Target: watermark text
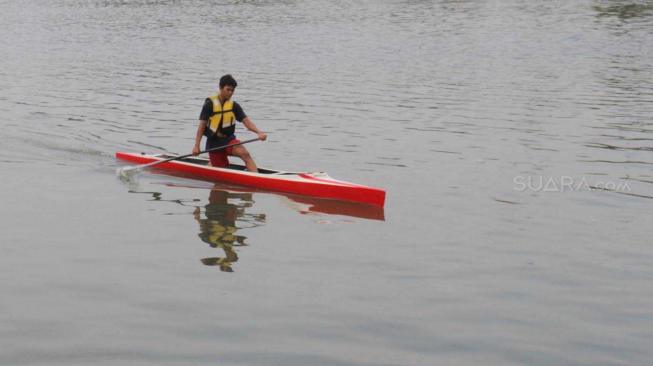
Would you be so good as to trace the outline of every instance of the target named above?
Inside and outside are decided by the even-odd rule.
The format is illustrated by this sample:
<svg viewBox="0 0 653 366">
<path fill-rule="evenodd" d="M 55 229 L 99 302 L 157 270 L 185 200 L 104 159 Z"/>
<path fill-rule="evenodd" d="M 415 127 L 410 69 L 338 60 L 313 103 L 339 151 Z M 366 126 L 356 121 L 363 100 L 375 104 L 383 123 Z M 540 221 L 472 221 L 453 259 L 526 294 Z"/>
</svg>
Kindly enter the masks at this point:
<svg viewBox="0 0 653 366">
<path fill-rule="evenodd" d="M 604 181 L 598 180 L 590 182 L 586 177 L 558 176 L 559 177 L 533 176 L 517 176 L 513 177 L 514 189 L 521 192 L 527 191 L 540 192 L 560 192 L 579 191 L 597 189 L 624 192 L 630 192 L 631 189 L 627 182 L 621 181 Z"/>
</svg>

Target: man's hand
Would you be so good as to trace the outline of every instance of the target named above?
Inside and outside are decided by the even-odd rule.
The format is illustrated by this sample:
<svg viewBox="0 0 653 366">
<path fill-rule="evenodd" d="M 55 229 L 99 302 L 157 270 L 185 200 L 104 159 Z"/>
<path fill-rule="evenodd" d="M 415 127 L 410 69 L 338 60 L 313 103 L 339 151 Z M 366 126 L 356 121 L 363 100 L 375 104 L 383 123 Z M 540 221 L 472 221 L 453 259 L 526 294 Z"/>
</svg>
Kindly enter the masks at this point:
<svg viewBox="0 0 653 366">
<path fill-rule="evenodd" d="M 258 135 L 259 140 L 264 141 L 267 139 L 267 134 L 263 133 L 264 132 L 259 132 Z"/>
<path fill-rule="evenodd" d="M 192 153 L 194 155 L 199 155 L 200 151 L 200 149 L 199 145 L 195 145 L 193 148 Z"/>
</svg>

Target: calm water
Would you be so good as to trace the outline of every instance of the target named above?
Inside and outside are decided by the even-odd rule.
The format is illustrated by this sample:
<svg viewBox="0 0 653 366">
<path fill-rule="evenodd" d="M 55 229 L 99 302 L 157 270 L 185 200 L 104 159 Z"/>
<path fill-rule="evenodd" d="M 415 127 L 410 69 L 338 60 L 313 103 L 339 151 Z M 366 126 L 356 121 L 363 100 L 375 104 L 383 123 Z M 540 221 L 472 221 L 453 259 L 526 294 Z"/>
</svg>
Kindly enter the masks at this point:
<svg viewBox="0 0 653 366">
<path fill-rule="evenodd" d="M 641 1 L 189 1 L 0 1 L 0 200 L 0 365 L 649 365 L 653 356 L 653 248 L 651 244 L 653 188 L 653 3 Z M 144 174 L 130 185 L 116 179 L 115 151 L 190 152 L 203 99 L 214 91 L 220 74 L 232 73 L 240 83 L 235 97 L 261 129 L 269 132 L 269 142 L 248 145 L 260 166 L 289 170 L 325 170 L 335 177 L 387 189 L 386 210 L 370 211 L 162 175 Z"/>
</svg>

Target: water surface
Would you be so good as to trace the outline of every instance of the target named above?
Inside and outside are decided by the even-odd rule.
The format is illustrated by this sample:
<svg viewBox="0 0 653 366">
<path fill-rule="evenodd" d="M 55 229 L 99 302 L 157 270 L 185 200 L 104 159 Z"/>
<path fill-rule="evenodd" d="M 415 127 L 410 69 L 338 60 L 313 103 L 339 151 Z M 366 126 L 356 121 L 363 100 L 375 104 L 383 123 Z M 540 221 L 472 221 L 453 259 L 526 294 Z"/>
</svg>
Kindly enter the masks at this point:
<svg viewBox="0 0 653 366">
<path fill-rule="evenodd" d="M 0 1 L 0 41 L 0 156 L 1 242 L 0 365 L 151 365 L 155 364 L 292 365 L 646 365 L 653 356 L 651 209 L 653 201 L 653 5 L 643 1 L 213 1 Z M 115 151 L 189 153 L 202 103 L 226 72 L 240 82 L 235 97 L 270 140 L 247 145 L 260 166 L 286 170 L 324 170 L 334 177 L 387 189 L 387 203 L 382 212 L 156 174 L 144 174 L 130 185 L 116 179 Z"/>
</svg>

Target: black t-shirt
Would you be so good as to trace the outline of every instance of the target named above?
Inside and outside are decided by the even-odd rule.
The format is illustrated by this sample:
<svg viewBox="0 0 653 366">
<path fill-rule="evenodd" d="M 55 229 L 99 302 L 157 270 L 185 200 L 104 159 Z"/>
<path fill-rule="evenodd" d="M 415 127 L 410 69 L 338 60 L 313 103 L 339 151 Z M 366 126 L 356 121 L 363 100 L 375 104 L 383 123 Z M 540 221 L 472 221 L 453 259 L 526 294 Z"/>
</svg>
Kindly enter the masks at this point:
<svg viewBox="0 0 653 366">
<path fill-rule="evenodd" d="M 213 113 L 213 102 L 207 98 L 203 106 L 199 119 L 201 120 L 208 121 L 210 117 Z M 235 115 L 235 119 L 240 122 L 241 122 L 247 117 L 242 108 L 237 102 L 233 102 L 233 111 Z"/>
</svg>

